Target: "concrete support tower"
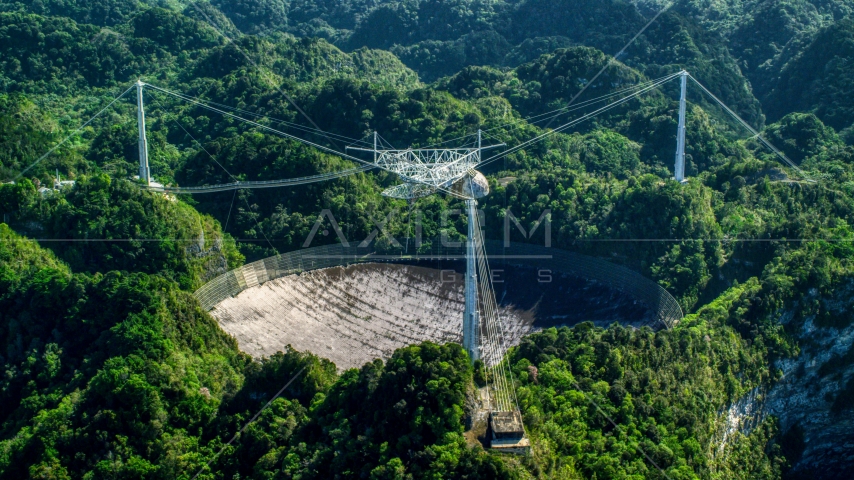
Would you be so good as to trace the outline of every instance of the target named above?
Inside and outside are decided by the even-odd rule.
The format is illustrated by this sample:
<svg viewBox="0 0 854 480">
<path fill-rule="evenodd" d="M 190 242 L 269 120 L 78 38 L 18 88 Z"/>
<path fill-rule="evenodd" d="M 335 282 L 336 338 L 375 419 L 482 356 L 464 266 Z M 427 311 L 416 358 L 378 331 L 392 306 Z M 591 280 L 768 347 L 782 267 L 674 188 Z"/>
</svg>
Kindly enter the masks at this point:
<svg viewBox="0 0 854 480">
<path fill-rule="evenodd" d="M 477 279 L 477 263 L 475 243 L 474 239 L 477 210 L 477 201 L 471 198 L 466 200 L 466 204 L 468 215 L 468 235 L 466 247 L 465 306 L 463 324 L 463 347 L 468 353 L 472 362 L 480 358 L 480 326 L 478 306 Z"/>
<path fill-rule="evenodd" d="M 480 319 L 478 307 L 477 276 L 477 251 L 475 247 L 475 232 L 477 209 L 477 201 L 471 196 L 466 202 L 468 221 L 466 260 L 465 293 L 465 306 L 463 322 L 463 347 L 468 353 L 472 362 L 480 359 Z M 477 162 L 481 162 L 482 138 L 481 130 L 478 130 L 477 147 Z"/>
<path fill-rule="evenodd" d="M 681 183 L 685 183 L 685 148 L 686 126 L 686 106 L 687 72 L 683 70 L 680 75 L 681 85 L 681 91 L 679 111 L 679 117 L 677 137 L 677 149 L 676 154 L 674 175 L 675 179 Z"/>
<path fill-rule="evenodd" d="M 138 112 L 139 146 L 139 158 L 140 162 L 139 171 L 139 177 L 146 185 L 150 185 L 151 178 L 148 160 L 148 150 L 145 123 L 145 119 L 143 101 L 143 82 L 139 79 L 137 83 Z"/>
</svg>

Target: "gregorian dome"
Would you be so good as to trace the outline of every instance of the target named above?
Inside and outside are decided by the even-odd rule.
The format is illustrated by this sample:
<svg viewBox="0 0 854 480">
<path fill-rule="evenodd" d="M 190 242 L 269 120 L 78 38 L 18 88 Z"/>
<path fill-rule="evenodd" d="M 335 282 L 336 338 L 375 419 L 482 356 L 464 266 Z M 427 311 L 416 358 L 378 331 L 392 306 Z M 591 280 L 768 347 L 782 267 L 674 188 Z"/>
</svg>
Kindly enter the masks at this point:
<svg viewBox="0 0 854 480">
<path fill-rule="evenodd" d="M 452 184 L 451 191 L 454 193 L 469 198 L 482 198 L 489 194 L 489 186 L 488 181 L 483 174 L 475 170 L 470 170 L 467 174 Z"/>
</svg>

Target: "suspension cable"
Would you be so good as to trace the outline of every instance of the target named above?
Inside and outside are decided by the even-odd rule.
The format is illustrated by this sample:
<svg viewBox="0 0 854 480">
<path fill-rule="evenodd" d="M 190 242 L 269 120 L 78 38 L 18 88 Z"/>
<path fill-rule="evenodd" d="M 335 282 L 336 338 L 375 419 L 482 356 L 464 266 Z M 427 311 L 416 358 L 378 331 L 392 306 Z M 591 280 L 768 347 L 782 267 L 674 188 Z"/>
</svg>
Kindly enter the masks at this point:
<svg viewBox="0 0 854 480">
<path fill-rule="evenodd" d="M 519 123 L 523 120 L 529 123 L 534 124 L 547 120 L 550 120 L 565 113 L 575 111 L 592 104 L 599 103 L 611 97 L 616 96 L 634 90 L 646 87 L 653 84 L 661 84 L 679 75 L 675 73 L 644 82 L 642 82 L 629 87 L 611 92 L 607 94 L 577 103 L 539 114 L 526 117 L 517 121 L 507 123 L 484 131 L 490 131 L 505 126 Z M 551 117 L 543 118 L 539 118 L 557 112 L 559 113 Z M 538 118 L 539 120 L 531 121 Z"/>
<path fill-rule="evenodd" d="M 135 83 L 117 97 L 110 102 L 96 114 L 90 118 L 79 127 L 40 157 L 19 173 L 10 181 L 15 182 L 28 171 L 38 164 L 65 143 L 82 130 L 124 96 L 132 90 L 135 86 Z"/>
<path fill-rule="evenodd" d="M 177 97 L 201 107 L 246 123 L 256 127 L 314 147 L 329 153 L 343 157 L 364 164 L 366 161 L 338 151 L 330 148 L 275 129 L 271 127 L 244 118 L 228 112 L 211 106 L 199 101 L 182 97 L 180 94 L 146 83 L 145 85 L 167 94 Z"/>
<path fill-rule="evenodd" d="M 623 98 L 573 120 L 552 130 L 547 131 L 533 138 L 507 150 L 496 154 L 478 164 L 482 166 L 495 161 L 500 158 L 515 152 L 529 145 L 537 142 L 549 136 L 556 134 L 586 120 L 618 106 L 675 78 L 679 74 L 674 74 L 654 84 L 648 86 Z"/>
<path fill-rule="evenodd" d="M 173 122 L 191 138 L 210 158 L 213 161 L 228 175 L 237 181 L 237 178 L 224 166 L 205 148 L 203 144 L 196 139 L 177 119 L 173 119 Z M 255 223 L 259 231 L 265 239 L 273 251 L 278 255 L 279 251 L 275 247 L 264 232 L 258 220 L 253 216 L 251 216 Z M 247 207 L 247 211 L 251 211 L 251 206 L 246 198 L 243 199 Z M 156 98 L 152 96 L 155 102 L 159 102 Z"/>
<path fill-rule="evenodd" d="M 815 181 L 801 169 L 781 151 L 762 136 L 761 133 L 752 127 L 718 98 L 696 79 L 688 73 L 689 78 L 717 103 L 742 126 L 746 129 L 756 138 L 779 157 L 808 180 Z"/>
<path fill-rule="evenodd" d="M 357 139 L 343 135 L 326 131 L 320 129 L 314 128 L 262 114 L 234 107 L 204 99 L 183 93 L 177 92 L 172 92 L 173 95 L 187 101 L 195 101 L 208 104 L 221 108 L 240 113 L 259 119 L 265 118 L 275 123 L 283 124 L 303 131 L 307 133 L 313 133 L 325 136 L 337 137 L 337 139 L 354 143 L 359 143 L 368 144 L 362 139 Z"/>
<path fill-rule="evenodd" d="M 242 121 L 253 126 L 314 147 L 325 152 L 342 157 L 372 168 L 378 168 L 392 173 L 396 173 L 384 167 L 348 154 L 330 148 L 275 129 L 259 123 L 216 108 L 208 105 L 200 101 L 184 98 L 180 94 L 146 83 L 143 84 L 163 93 L 177 97 L 206 109 L 237 120 Z M 431 184 L 418 179 L 410 178 L 404 179 L 410 183 L 416 183 L 426 185 L 456 197 L 460 196 L 448 188 Z"/>
<path fill-rule="evenodd" d="M 258 189 L 300 185 L 325 181 L 336 179 L 368 171 L 374 168 L 372 165 L 362 165 L 355 168 L 340 171 L 287 179 L 263 181 L 236 181 L 231 183 L 190 187 L 151 186 L 149 189 L 153 191 L 159 192 L 179 194 L 193 194 L 212 193 L 244 189 Z"/>
<path fill-rule="evenodd" d="M 480 225 L 476 220 L 475 245 L 478 258 L 478 270 L 481 293 L 481 300 L 489 338 L 489 342 L 494 353 L 493 363 L 495 372 L 494 376 L 496 387 L 499 393 L 495 396 L 500 399 L 499 404 L 501 411 L 509 411 L 513 407 L 510 403 L 510 388 L 504 363 L 504 351 L 501 344 L 498 323 L 497 307 L 491 282 L 482 236 L 479 231 Z"/>
<path fill-rule="evenodd" d="M 371 165 L 363 165 L 358 167 L 341 171 L 287 179 L 263 181 L 240 181 L 226 171 L 235 181 L 231 183 L 190 187 L 183 187 L 153 186 L 149 188 L 153 191 L 178 194 L 190 194 L 213 193 L 233 190 L 271 188 L 286 186 L 293 186 L 330 180 L 368 171 L 375 167 Z M 175 96 L 184 100 L 202 103 L 202 99 L 172 92 Z M 262 117 L 261 115 L 213 102 L 208 102 L 224 108 L 244 112 L 257 117 Z M 163 90 L 153 86 L 149 85 L 158 90 Z M 360 142 L 362 139 L 353 142 Z"/>
<path fill-rule="evenodd" d="M 561 115 L 582 109 L 592 104 L 599 103 L 608 99 L 626 92 L 638 89 L 662 81 L 668 81 L 679 74 L 675 73 L 644 82 L 639 83 L 629 87 L 571 105 L 569 105 L 546 112 L 521 118 L 486 129 L 480 130 L 484 133 L 499 129 L 514 126 L 518 129 L 523 122 L 533 125 L 547 120 L 551 120 Z M 420 148 L 429 148 L 438 146 L 475 135 L 477 133 L 472 133 L 431 144 Z M 539 118 L 552 114 L 554 115 L 544 118 Z"/>
</svg>

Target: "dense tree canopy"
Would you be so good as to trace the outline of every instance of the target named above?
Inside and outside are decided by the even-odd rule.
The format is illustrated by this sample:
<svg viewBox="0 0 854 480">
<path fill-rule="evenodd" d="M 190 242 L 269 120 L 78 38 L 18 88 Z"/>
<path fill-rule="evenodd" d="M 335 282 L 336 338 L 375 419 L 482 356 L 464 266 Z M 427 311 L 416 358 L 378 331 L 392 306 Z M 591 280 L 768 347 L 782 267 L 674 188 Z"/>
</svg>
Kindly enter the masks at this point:
<svg viewBox="0 0 854 480">
<path fill-rule="evenodd" d="M 661 5 L 661 1 L 356 1 L 263 0 L 175 2 L 41 0 L 34 2 L 0 1 L 0 357 L 4 372 L 0 389 L 0 478 L 190 478 L 201 469 L 201 478 L 665 478 L 736 478 L 782 478 L 806 447 L 801 427 L 784 429 L 771 417 L 746 430 L 727 425 L 728 409 L 780 381 L 782 362 L 795 362 L 811 328 L 851 328 L 850 299 L 839 297 L 853 277 L 854 149 L 851 145 L 851 22 L 847 2 L 682 2 L 664 14 L 616 59 L 611 58 Z M 653 279 L 677 298 L 687 318 L 671 331 L 585 325 L 536 332 L 507 354 L 533 450 L 528 458 L 490 453 L 463 434 L 474 388 L 472 367 L 460 346 L 426 343 L 402 348 L 389 357 L 343 373 L 325 359 L 287 347 L 270 358 L 250 359 L 190 294 L 207 280 L 243 263 L 301 247 L 323 209 L 329 209 L 349 240 L 366 239 L 381 218 L 392 235 L 407 237 L 420 210 L 425 237 L 466 232 L 464 215 L 442 224 L 442 210 L 462 208 L 460 200 L 437 195 L 409 203 L 380 196 L 400 179 L 376 170 L 314 185 L 178 197 L 146 192 L 137 181 L 136 97 L 132 91 L 47 156 L 42 156 L 140 77 L 154 85 L 216 103 L 219 108 L 336 150 L 369 143 L 376 130 L 382 145 L 472 144 L 479 128 L 486 142 L 514 146 L 542 134 L 541 139 L 484 167 L 493 193 L 481 200 L 487 237 L 500 239 L 510 213 L 530 232 L 541 218 L 551 222 L 553 245 L 621 263 Z M 156 181 L 183 186 L 301 177 L 353 168 L 356 163 L 149 88 L 145 91 L 150 163 Z M 799 166 L 792 169 L 691 86 L 687 119 L 687 184 L 671 182 L 678 106 L 674 82 L 566 131 L 547 131 L 606 103 L 583 103 L 686 68 Z M 839 351 L 813 370 L 840 388 L 823 399 L 830 415 L 851 415 L 854 380 L 842 378 L 854 355 Z M 298 378 L 229 447 L 224 445 L 298 371 Z M 513 231 L 512 241 L 544 242 L 544 227 L 527 239 Z M 572 112 L 536 117 L 567 105 L 582 91 Z M 77 183 L 53 189 L 56 175 Z M 334 234 L 313 243 L 336 242 Z"/>
</svg>

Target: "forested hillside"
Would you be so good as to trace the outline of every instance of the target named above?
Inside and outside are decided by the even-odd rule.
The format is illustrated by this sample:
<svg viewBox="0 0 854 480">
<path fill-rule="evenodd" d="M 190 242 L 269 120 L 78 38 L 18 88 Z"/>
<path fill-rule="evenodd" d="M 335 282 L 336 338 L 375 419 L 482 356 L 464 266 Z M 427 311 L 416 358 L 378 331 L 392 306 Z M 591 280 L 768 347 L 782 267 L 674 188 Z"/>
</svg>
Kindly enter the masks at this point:
<svg viewBox="0 0 854 480">
<path fill-rule="evenodd" d="M 854 130 L 850 1 L 680 1 L 658 17 L 617 59 L 613 58 L 665 3 L 654 0 L 477 0 L 384 2 L 307 0 L 171 1 L 0 0 L 0 324 L 0 397 L 0 478 L 193 478 L 307 479 L 311 478 L 822 479 L 848 478 L 854 413 L 854 319 L 850 295 L 854 284 Z M 64 143 L 58 143 L 140 79 L 339 151 L 380 133 L 382 142 L 400 147 L 472 141 L 479 128 L 486 142 L 515 146 L 606 104 L 600 99 L 685 69 L 797 165 L 792 168 L 691 83 L 688 89 L 686 184 L 671 181 L 679 105 L 675 80 L 574 127 L 545 137 L 484 167 L 492 193 L 481 201 L 487 238 L 501 239 L 508 210 L 529 230 L 548 209 L 553 246 L 607 259 L 654 279 L 677 299 L 687 317 L 672 330 L 565 327 L 534 333 L 508 354 L 533 452 L 523 458 L 486 451 L 463 436 L 474 387 L 482 379 L 458 345 L 416 344 L 360 368 L 342 372 L 315 353 L 291 350 L 260 360 L 250 359 L 200 306 L 191 292 L 221 273 L 250 261 L 301 248 L 323 209 L 330 209 L 347 238 L 362 241 L 384 217 L 390 234 L 411 236 L 415 211 L 423 215 L 423 238 L 465 235 L 464 215 L 443 226 L 440 212 L 464 206 L 454 197 L 435 195 L 410 204 L 380 195 L 398 179 L 376 169 L 330 181 L 285 188 L 174 196 L 146 192 L 133 177 L 138 171 L 136 93 L 128 93 Z M 354 162 L 149 88 L 144 91 L 151 172 L 163 184 L 189 186 L 310 176 L 353 168 Z M 230 446 L 222 447 L 296 373 L 296 380 Z M 315 237 L 313 246 L 338 241 L 335 234 Z M 52 189 L 56 175 L 76 183 Z M 526 241 L 542 244 L 545 228 Z M 559 110 L 575 99 L 577 110 Z"/>
</svg>

